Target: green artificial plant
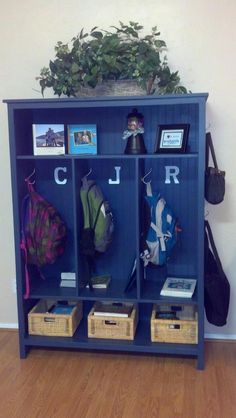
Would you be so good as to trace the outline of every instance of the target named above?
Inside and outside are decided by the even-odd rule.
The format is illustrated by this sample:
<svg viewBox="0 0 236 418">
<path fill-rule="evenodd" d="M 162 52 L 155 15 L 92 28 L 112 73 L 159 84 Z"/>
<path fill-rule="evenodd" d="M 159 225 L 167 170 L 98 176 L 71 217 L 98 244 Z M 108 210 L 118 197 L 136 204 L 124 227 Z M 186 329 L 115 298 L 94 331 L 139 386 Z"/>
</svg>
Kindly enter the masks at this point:
<svg viewBox="0 0 236 418">
<path fill-rule="evenodd" d="M 111 26 L 112 31 L 100 30 L 96 27 L 92 28 L 89 33 L 85 33 L 83 28 L 80 32 L 79 35 L 73 38 L 70 45 L 66 43 L 58 42 L 55 48 L 55 59 L 49 61 L 49 67 L 42 68 L 40 72 L 40 76 L 36 78 L 40 83 L 42 94 L 46 88 L 53 88 L 55 95 L 77 96 L 81 88 L 90 86 L 89 87 L 93 88 L 97 85 L 110 80 L 135 80 L 145 89 L 147 94 L 187 93 L 187 89 L 180 84 L 180 78 L 178 72 L 171 72 L 165 55 L 166 47 L 165 41 L 159 39 L 160 33 L 155 26 L 151 29 L 151 34 L 142 36 L 143 26 L 135 22 L 130 22 L 126 25 L 119 21 L 119 27 Z"/>
</svg>

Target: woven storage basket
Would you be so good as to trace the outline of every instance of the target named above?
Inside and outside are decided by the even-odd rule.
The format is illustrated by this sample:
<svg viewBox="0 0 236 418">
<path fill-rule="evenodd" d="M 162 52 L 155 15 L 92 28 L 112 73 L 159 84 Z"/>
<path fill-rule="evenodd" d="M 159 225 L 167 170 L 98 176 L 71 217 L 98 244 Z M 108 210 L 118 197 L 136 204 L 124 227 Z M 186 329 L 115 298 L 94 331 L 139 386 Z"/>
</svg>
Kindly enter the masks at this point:
<svg viewBox="0 0 236 418">
<path fill-rule="evenodd" d="M 87 87 L 83 87 L 77 92 L 77 96 L 80 97 L 107 96 L 127 96 L 131 95 L 136 96 L 143 95 L 147 94 L 145 90 L 140 86 L 138 84 L 135 80 L 110 80 L 112 81 L 107 81 L 97 85 L 95 88 Z"/>
<path fill-rule="evenodd" d="M 82 318 L 82 302 L 74 302 L 75 306 L 70 314 L 59 314 L 47 313 L 50 309 L 57 301 L 40 300 L 33 308 L 28 315 L 28 321 L 29 335 L 60 336 L 71 337 L 76 330 Z"/>
<path fill-rule="evenodd" d="M 94 316 L 94 306 L 88 316 L 88 337 L 95 338 L 116 339 L 133 340 L 135 335 L 136 330 L 138 321 L 138 309 L 135 304 L 134 307 L 129 317 L 102 316 Z"/>
<path fill-rule="evenodd" d="M 196 307 L 189 305 L 177 305 L 182 309 L 185 314 L 182 316 L 186 319 L 173 320 L 165 319 L 157 319 L 156 316 L 157 311 L 161 308 L 154 303 L 153 307 L 151 319 L 151 341 L 154 342 L 177 343 L 197 344 L 198 340 L 198 327 L 197 314 Z M 171 311 L 171 305 L 164 305 Z"/>
</svg>

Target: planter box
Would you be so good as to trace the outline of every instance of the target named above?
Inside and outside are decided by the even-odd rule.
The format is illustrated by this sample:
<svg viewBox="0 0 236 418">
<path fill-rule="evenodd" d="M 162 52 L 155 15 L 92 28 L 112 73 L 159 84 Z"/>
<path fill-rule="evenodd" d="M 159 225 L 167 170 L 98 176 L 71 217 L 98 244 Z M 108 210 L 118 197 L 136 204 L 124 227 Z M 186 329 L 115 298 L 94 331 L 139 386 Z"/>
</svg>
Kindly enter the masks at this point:
<svg viewBox="0 0 236 418">
<path fill-rule="evenodd" d="M 95 88 L 89 87 L 83 87 L 77 92 L 77 96 L 80 97 L 89 96 L 87 97 L 100 96 L 136 96 L 143 95 L 147 94 L 145 90 L 137 84 L 136 80 L 113 80 L 107 81 L 102 83 L 95 86 Z"/>
</svg>

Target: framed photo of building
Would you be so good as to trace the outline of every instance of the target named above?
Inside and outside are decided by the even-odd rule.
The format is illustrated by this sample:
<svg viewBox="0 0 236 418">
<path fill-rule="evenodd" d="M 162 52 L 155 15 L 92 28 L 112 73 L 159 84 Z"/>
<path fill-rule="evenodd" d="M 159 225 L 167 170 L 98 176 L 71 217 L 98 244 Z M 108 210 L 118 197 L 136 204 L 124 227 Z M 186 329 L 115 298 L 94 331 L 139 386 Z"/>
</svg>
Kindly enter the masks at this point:
<svg viewBox="0 0 236 418">
<path fill-rule="evenodd" d="M 68 125 L 67 129 L 68 133 L 68 154 L 97 154 L 97 129 L 96 124 L 87 124 L 89 125 L 81 124 L 75 125 Z"/>
<path fill-rule="evenodd" d="M 33 147 L 34 155 L 58 155 L 65 154 L 65 139 L 64 124 L 33 124 L 32 128 L 33 134 Z"/>
<path fill-rule="evenodd" d="M 158 129 L 156 146 L 155 153 L 186 153 L 186 150 L 190 124 L 175 124 L 173 125 L 159 125 Z"/>
</svg>

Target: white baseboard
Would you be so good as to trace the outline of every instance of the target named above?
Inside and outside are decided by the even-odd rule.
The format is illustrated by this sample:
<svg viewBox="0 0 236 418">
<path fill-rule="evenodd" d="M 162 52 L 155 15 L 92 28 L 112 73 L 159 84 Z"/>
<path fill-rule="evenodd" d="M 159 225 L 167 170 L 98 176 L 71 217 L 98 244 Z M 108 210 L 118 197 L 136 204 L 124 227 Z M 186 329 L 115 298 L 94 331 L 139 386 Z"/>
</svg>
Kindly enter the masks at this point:
<svg viewBox="0 0 236 418">
<path fill-rule="evenodd" d="M 18 329 L 18 323 L 0 323 L 0 330 L 1 328 L 4 329 Z"/>
<path fill-rule="evenodd" d="M 212 334 L 207 333 L 203 336 L 207 339 L 211 339 L 224 340 L 236 340 L 236 335 L 234 334 L 220 334 L 216 333 Z"/>
</svg>

